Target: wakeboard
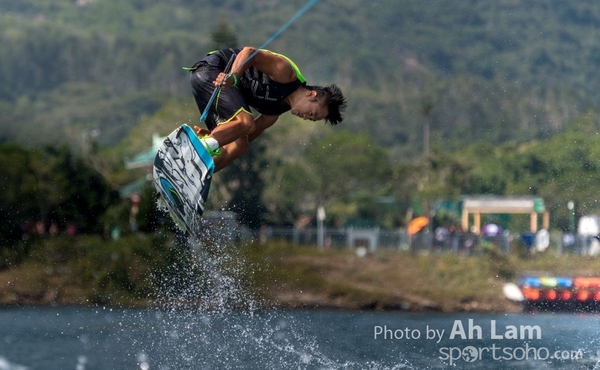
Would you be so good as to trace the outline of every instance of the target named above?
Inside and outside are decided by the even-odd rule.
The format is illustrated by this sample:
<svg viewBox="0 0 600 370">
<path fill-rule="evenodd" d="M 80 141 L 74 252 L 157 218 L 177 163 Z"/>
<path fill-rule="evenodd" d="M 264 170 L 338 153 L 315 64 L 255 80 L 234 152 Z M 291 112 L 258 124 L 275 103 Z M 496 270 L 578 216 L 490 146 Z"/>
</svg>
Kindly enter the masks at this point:
<svg viewBox="0 0 600 370">
<path fill-rule="evenodd" d="M 153 174 L 155 186 L 160 196 L 160 201 L 169 212 L 173 220 L 186 234 L 198 237 L 201 217 L 207 200 L 214 169 L 214 163 L 212 157 L 202 144 L 191 127 L 185 124 L 172 132 L 164 141 L 158 150 L 153 164 Z"/>
</svg>

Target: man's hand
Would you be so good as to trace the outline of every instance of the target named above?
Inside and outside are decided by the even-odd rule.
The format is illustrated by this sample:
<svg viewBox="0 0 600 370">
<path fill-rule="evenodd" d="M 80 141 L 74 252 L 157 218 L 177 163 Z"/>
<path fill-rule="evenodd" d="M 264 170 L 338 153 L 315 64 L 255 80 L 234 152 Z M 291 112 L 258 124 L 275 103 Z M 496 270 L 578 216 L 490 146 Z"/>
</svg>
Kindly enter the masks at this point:
<svg viewBox="0 0 600 370">
<path fill-rule="evenodd" d="M 237 77 L 234 78 L 232 75 L 221 72 L 213 82 L 214 87 L 221 87 L 221 89 L 225 89 L 226 88 L 234 85 Z"/>
</svg>

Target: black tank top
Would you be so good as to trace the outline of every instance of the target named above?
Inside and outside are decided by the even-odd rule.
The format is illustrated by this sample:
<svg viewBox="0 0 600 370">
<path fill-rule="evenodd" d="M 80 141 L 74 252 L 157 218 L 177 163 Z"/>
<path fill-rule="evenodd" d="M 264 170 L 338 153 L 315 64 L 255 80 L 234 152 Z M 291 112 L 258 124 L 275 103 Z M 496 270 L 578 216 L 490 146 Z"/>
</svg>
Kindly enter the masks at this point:
<svg viewBox="0 0 600 370">
<path fill-rule="evenodd" d="M 292 108 L 283 100 L 300 87 L 306 84 L 304 78 L 293 62 L 284 56 L 291 63 L 296 72 L 297 76 L 300 75 L 295 81 L 283 84 L 274 81 L 266 74 L 253 67 L 248 68 L 239 78 L 237 87 L 244 97 L 248 105 L 256 109 L 259 113 L 267 115 L 279 115 L 290 110 Z M 202 60 L 209 64 L 218 66 L 224 69 L 229 59 L 233 53 L 238 54 L 242 50 L 238 48 L 222 49 L 210 54 Z"/>
</svg>

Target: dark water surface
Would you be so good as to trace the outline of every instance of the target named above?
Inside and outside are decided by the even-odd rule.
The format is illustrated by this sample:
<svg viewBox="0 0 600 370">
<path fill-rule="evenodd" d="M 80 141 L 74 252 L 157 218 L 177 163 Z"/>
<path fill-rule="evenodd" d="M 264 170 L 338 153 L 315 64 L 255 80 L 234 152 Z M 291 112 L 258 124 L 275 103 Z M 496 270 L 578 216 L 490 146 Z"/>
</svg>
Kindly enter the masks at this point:
<svg viewBox="0 0 600 370">
<path fill-rule="evenodd" d="M 206 312 L 199 309 L 118 309 L 103 307 L 9 307 L 0 309 L 0 369 L 319 369 L 600 369 L 597 353 L 600 349 L 600 317 L 592 315 L 550 314 L 523 315 L 515 314 L 414 314 L 387 312 L 320 311 L 287 311 L 283 310 Z"/>
</svg>

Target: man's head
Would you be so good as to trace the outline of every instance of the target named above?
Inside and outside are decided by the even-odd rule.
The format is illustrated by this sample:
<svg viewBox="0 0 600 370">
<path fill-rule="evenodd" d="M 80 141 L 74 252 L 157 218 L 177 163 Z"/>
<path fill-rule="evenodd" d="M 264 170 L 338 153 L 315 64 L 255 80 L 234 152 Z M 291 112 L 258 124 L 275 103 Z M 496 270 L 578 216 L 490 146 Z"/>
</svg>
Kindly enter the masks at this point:
<svg viewBox="0 0 600 370">
<path fill-rule="evenodd" d="M 317 92 L 316 98 L 323 106 L 327 107 L 327 115 L 323 118 L 333 126 L 337 125 L 343 121 L 343 117 L 342 114 L 346 107 L 346 100 L 340 88 L 335 83 L 324 87 L 316 86 L 306 86 L 306 88 Z"/>
<path fill-rule="evenodd" d="M 340 89 L 333 84 L 325 87 L 317 86 L 305 86 L 303 90 L 303 95 L 301 99 L 296 100 L 292 108 L 291 113 L 301 118 L 316 121 L 324 119 L 332 125 L 336 125 L 343 121 L 342 113 L 346 107 L 346 101 Z"/>
</svg>

